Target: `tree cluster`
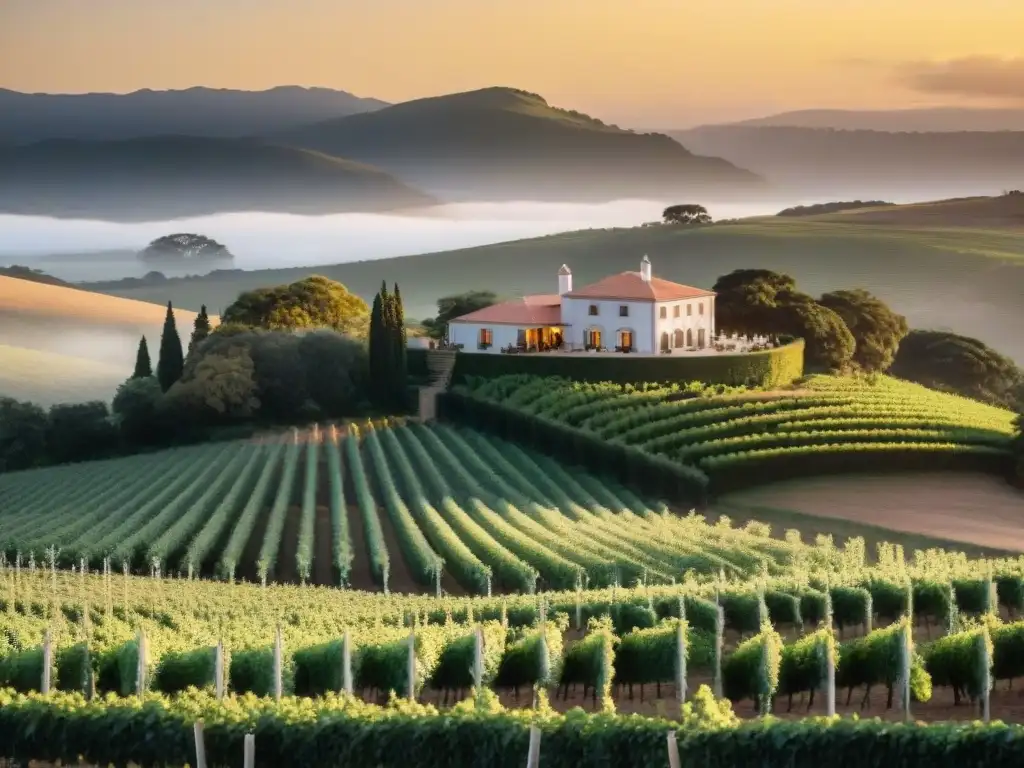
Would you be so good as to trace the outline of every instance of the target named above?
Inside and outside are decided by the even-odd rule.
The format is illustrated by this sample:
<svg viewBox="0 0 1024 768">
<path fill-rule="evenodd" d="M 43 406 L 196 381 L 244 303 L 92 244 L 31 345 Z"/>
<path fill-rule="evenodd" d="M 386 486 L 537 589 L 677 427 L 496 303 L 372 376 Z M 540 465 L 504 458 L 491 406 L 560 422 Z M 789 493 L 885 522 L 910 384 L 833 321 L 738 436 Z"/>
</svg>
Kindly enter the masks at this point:
<svg viewBox="0 0 1024 768">
<path fill-rule="evenodd" d="M 369 320 L 369 308 L 363 299 L 349 292 L 344 285 L 321 276 L 313 276 L 293 283 L 244 292 L 222 313 L 222 323 L 269 330 L 302 330 L 320 328 L 330 328 L 354 338 L 366 338 Z"/>
<path fill-rule="evenodd" d="M 101 401 L 56 405 L 46 409 L 34 404 L 9 398 L 0 398 L 0 471 L 13 471 L 41 465 L 82 461 L 116 455 L 119 445 L 119 433 L 106 403 Z"/>
<path fill-rule="evenodd" d="M 669 224 L 678 224 L 687 225 L 712 223 L 712 218 L 704 206 L 696 204 L 677 204 L 665 208 L 662 215 L 664 223 Z"/>
<path fill-rule="evenodd" d="M 402 299 L 397 282 L 392 292 L 388 292 L 386 283 L 382 283 L 382 287 L 374 299 L 370 317 L 369 332 L 369 374 L 373 389 L 373 402 L 380 407 L 396 410 L 406 410 L 408 403 L 407 366 L 407 340 Z"/>
<path fill-rule="evenodd" d="M 230 260 L 234 258 L 233 254 L 222 244 L 213 239 L 203 235 L 190 233 L 173 233 L 153 240 L 138 256 L 145 261 L 199 261 Z"/>
<path fill-rule="evenodd" d="M 422 323 L 430 338 L 439 340 L 447 337 L 448 324 L 452 319 L 495 304 L 498 300 L 496 294 L 490 291 L 473 290 L 460 294 L 440 298 L 437 302 L 438 313 L 435 318 L 426 318 Z"/>
</svg>

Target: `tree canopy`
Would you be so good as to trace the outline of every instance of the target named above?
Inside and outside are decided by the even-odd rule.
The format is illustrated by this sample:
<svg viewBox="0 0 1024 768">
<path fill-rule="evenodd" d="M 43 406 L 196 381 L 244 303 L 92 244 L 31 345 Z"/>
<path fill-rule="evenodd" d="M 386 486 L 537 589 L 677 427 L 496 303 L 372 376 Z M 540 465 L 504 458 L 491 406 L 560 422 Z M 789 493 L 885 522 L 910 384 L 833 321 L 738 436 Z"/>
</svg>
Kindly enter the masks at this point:
<svg viewBox="0 0 1024 768">
<path fill-rule="evenodd" d="M 179 260 L 198 261 L 229 260 L 234 258 L 227 247 L 213 239 L 203 235 L 190 233 L 176 233 L 163 236 L 152 241 L 139 255 L 143 260 L 152 261 L 172 261 Z"/>
<path fill-rule="evenodd" d="M 222 321 L 225 325 L 238 325 L 269 330 L 303 330 L 321 328 L 330 328 L 355 338 L 365 338 L 368 330 L 369 308 L 362 298 L 353 294 L 342 284 L 321 276 L 312 276 L 293 283 L 244 292 L 223 312 Z"/>
<path fill-rule="evenodd" d="M 474 290 L 463 293 L 440 298 L 437 302 L 438 313 L 436 317 L 424 319 L 422 323 L 428 334 L 431 338 L 438 339 L 444 338 L 447 332 L 448 323 L 452 319 L 495 304 L 498 300 L 496 294 L 490 291 Z"/>
<path fill-rule="evenodd" d="M 711 223 L 712 219 L 704 206 L 696 204 L 677 204 L 665 208 L 662 215 L 664 222 L 670 224 L 704 224 Z"/>
<path fill-rule="evenodd" d="M 1012 360 L 1000 354 L 979 340 L 945 331 L 931 330 L 913 330 L 908 333 L 901 342 L 890 372 L 894 376 L 919 383 L 934 389 L 958 394 L 1008 408 L 1018 407 L 1018 400 L 1024 380 L 1024 375 Z"/>
<path fill-rule="evenodd" d="M 906 318 L 894 312 L 883 302 L 864 289 L 834 291 L 823 294 L 818 303 L 837 313 L 850 331 L 856 343 L 853 360 L 862 370 L 876 372 L 887 371 L 892 364 L 901 341 L 907 334 L 909 330 Z"/>
<path fill-rule="evenodd" d="M 194 321 L 194 328 L 190 340 L 187 354 L 191 354 L 196 346 L 210 334 L 211 330 L 211 326 L 205 303 L 201 308 Z"/>
</svg>

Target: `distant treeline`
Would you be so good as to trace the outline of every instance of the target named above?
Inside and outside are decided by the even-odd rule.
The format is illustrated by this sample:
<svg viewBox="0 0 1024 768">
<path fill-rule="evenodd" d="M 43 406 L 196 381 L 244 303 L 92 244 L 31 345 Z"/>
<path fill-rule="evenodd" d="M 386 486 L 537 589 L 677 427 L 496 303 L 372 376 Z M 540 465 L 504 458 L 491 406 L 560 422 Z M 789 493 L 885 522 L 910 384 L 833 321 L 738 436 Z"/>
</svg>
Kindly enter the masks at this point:
<svg viewBox="0 0 1024 768">
<path fill-rule="evenodd" d="M 779 216 L 806 216 L 866 208 L 891 206 L 895 203 L 883 201 L 867 201 L 855 200 L 853 201 L 824 203 L 805 206 L 796 206 L 784 209 L 775 215 Z"/>
</svg>

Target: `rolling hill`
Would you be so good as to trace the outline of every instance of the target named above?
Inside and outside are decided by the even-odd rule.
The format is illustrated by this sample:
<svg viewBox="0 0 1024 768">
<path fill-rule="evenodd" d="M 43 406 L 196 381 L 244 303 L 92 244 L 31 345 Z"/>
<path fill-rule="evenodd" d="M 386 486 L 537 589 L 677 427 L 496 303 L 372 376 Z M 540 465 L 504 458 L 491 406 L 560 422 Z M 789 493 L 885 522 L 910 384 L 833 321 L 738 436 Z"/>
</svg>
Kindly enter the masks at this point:
<svg viewBox="0 0 1024 768">
<path fill-rule="evenodd" d="M 100 93 L 71 94 L 22 93 L 0 88 L 0 143 L 30 143 L 53 138 L 116 140 L 166 134 L 220 137 L 241 137 L 380 108 L 387 103 L 374 99 L 357 97 L 344 91 L 293 86 L 283 86 L 256 92 L 198 87 L 182 90 L 155 91 L 146 89 L 126 94 Z"/>
<path fill-rule="evenodd" d="M 37 402 L 79 401 L 94 398 L 109 399 L 132 370 L 139 338 L 146 334 L 154 366 L 166 309 L 156 304 L 123 299 L 71 288 L 0 276 L 0 396 L 12 396 Z M 183 343 L 187 346 L 196 312 L 175 308 L 175 321 Z M 217 325 L 219 317 L 211 316 L 211 323 Z"/>
<path fill-rule="evenodd" d="M 721 159 L 695 155 L 664 134 L 638 134 L 573 111 L 552 107 L 541 96 L 514 89 L 497 87 L 406 102 L 367 113 L 330 120 L 273 135 L 271 139 L 379 166 L 422 188 L 449 199 L 607 200 L 628 197 L 670 197 L 700 190 L 703 198 L 744 190 L 754 192 L 763 186 L 758 177 Z"/>
<path fill-rule="evenodd" d="M 684 131 L 672 131 L 670 135 L 694 151 L 719 156 L 762 175 L 775 186 L 792 194 L 887 199 L 900 194 L 912 198 L 994 193 L 1021 187 L 1024 176 L 1024 131 L 984 132 L 893 132 L 748 124 L 734 125 L 710 125 Z"/>
<path fill-rule="evenodd" d="M 789 111 L 778 114 L 738 121 L 730 124 L 742 126 L 777 126 L 896 132 L 1019 131 L 1024 130 L 1024 109 L 1014 108 L 985 108 L 937 107 L 888 110 L 862 110 L 816 109 Z"/>
<path fill-rule="evenodd" d="M 165 136 L 109 142 L 52 140 L 0 150 L 0 213 L 129 220 L 164 219 L 236 211 L 268 211 L 306 213 L 391 210 L 432 205 L 435 200 L 380 170 L 319 153 L 271 144 L 261 140 Z"/>
</svg>

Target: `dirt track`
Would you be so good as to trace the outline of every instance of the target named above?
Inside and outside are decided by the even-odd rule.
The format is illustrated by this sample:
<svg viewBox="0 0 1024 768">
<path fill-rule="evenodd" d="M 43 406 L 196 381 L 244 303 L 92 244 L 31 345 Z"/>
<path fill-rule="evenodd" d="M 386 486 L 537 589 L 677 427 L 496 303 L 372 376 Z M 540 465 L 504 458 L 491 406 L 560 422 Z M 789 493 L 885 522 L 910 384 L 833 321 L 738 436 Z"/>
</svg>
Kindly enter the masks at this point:
<svg viewBox="0 0 1024 768">
<path fill-rule="evenodd" d="M 804 514 L 864 523 L 900 531 L 1001 549 L 1024 550 L 1024 494 L 1001 480 L 987 475 L 950 473 L 942 475 L 887 475 L 824 477 L 765 486 L 725 496 L 723 502 L 779 508 Z"/>
</svg>

